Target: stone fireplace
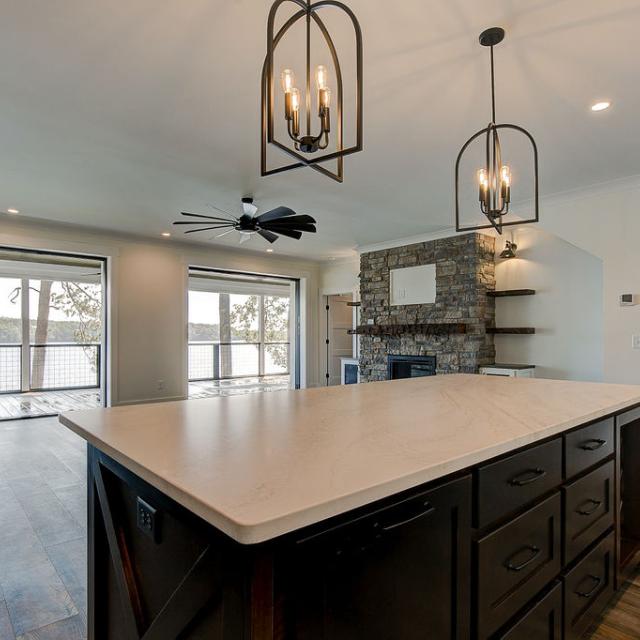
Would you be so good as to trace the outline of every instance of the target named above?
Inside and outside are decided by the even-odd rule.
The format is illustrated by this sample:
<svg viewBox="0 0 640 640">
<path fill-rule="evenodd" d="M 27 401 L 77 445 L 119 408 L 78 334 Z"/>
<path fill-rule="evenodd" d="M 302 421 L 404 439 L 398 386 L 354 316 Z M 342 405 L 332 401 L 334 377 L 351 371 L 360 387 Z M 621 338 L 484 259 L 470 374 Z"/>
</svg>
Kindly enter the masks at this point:
<svg viewBox="0 0 640 640">
<path fill-rule="evenodd" d="M 433 366 L 435 373 L 477 372 L 479 366 L 495 362 L 494 336 L 486 333 L 486 326 L 495 321 L 495 299 L 486 295 L 486 291 L 495 289 L 494 238 L 479 234 L 467 234 L 362 254 L 361 259 L 360 289 L 361 295 L 360 321 L 361 325 L 401 325 L 463 323 L 467 326 L 465 334 L 426 335 L 411 331 L 402 332 L 398 335 L 360 335 L 360 377 L 363 382 L 389 379 L 393 376 L 389 356 L 405 357 L 408 363 L 411 356 L 434 357 Z M 435 302 L 426 304 L 391 305 L 390 297 L 390 272 L 394 269 L 435 264 Z M 414 374 L 424 373 L 425 369 L 415 369 Z"/>
</svg>

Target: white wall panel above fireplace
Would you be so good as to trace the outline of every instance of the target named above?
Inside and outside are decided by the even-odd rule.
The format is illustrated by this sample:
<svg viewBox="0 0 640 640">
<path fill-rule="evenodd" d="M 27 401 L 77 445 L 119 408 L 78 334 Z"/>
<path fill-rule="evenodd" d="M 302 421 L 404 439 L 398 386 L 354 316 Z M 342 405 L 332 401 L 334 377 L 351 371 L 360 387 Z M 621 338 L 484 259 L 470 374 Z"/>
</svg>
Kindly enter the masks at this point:
<svg viewBox="0 0 640 640">
<path fill-rule="evenodd" d="M 390 304 L 395 306 L 399 305 L 420 304 L 430 304 L 435 303 L 436 293 L 436 264 L 427 264 L 413 267 L 399 268 L 390 270 Z"/>
</svg>

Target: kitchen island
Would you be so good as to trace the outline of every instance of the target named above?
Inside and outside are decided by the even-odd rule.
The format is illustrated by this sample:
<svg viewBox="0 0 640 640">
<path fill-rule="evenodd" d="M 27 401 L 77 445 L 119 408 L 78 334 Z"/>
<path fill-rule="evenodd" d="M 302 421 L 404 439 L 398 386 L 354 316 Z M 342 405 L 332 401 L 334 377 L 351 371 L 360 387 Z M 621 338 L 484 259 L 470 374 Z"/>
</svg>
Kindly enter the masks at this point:
<svg viewBox="0 0 640 640">
<path fill-rule="evenodd" d="M 469 375 L 449 375 L 360 385 L 131 406 L 63 414 L 60 421 L 87 440 L 89 453 L 89 638 L 300 640 L 408 640 L 428 638 L 580 638 L 610 599 L 634 556 L 640 537 L 638 487 L 631 459 L 640 422 L 640 387 Z"/>
</svg>

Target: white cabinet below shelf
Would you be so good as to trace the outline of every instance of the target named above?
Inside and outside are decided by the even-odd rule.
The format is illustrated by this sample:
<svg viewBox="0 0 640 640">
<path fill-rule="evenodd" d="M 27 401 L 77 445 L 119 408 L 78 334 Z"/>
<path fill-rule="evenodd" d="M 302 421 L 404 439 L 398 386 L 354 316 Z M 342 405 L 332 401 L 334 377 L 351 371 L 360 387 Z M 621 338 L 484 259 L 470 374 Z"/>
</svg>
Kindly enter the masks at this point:
<svg viewBox="0 0 640 640">
<path fill-rule="evenodd" d="M 492 365 L 480 366 L 479 373 L 483 375 L 487 375 L 509 377 L 535 378 L 535 367 L 530 365 L 521 365 L 501 364 L 497 363 Z"/>
</svg>

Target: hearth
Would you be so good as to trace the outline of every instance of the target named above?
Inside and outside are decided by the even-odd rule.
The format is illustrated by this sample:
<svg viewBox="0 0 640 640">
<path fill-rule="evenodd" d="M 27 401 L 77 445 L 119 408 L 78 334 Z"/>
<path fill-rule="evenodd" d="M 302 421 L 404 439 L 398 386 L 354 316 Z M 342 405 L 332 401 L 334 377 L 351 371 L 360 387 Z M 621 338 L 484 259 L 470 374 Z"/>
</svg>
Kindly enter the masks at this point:
<svg viewBox="0 0 640 640">
<path fill-rule="evenodd" d="M 436 375 L 436 356 L 397 355 L 388 355 L 388 378 L 389 380 L 419 377 Z"/>
</svg>

